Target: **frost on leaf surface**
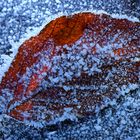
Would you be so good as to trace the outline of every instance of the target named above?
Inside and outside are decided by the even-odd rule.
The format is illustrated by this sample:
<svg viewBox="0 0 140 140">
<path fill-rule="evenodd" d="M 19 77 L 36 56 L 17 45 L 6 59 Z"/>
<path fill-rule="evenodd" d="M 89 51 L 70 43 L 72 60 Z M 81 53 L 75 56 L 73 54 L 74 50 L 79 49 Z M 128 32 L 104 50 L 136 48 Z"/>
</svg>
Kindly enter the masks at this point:
<svg viewBox="0 0 140 140">
<path fill-rule="evenodd" d="M 52 21 L 43 28 L 37 36 L 32 37 L 21 45 L 16 56 L 8 70 L 3 77 L 0 86 L 0 111 L 16 119 L 32 125 L 39 126 L 69 119 L 73 120 L 80 116 L 84 116 L 92 114 L 113 101 L 121 94 L 123 95 L 131 90 L 135 89 L 139 86 L 140 68 L 140 63 L 139 59 L 140 55 L 140 22 L 133 22 L 126 19 L 117 19 L 105 14 L 83 13 L 79 13 L 68 17 L 64 16 L 58 18 Z"/>
</svg>

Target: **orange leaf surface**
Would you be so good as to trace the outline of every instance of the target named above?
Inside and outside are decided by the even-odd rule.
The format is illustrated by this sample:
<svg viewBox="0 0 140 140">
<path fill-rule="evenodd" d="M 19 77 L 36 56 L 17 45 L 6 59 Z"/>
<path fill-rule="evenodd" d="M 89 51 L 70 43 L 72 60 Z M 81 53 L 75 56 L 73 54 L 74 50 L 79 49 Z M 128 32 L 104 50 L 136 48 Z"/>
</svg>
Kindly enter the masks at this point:
<svg viewBox="0 0 140 140">
<path fill-rule="evenodd" d="M 52 122 L 72 115 L 76 116 L 85 116 L 93 113 L 99 108 L 106 104 L 108 100 L 111 101 L 124 90 L 134 88 L 130 85 L 138 85 L 139 79 L 139 72 L 140 60 L 136 61 L 134 60 L 140 57 L 140 22 L 133 22 L 126 19 L 116 19 L 104 14 L 98 15 L 91 13 L 80 13 L 68 17 L 63 16 L 52 21 L 44 27 L 42 31 L 37 35 L 24 42 L 20 47 L 17 54 L 10 67 L 3 77 L 0 86 L 0 96 L 4 98 L 0 103 L 5 105 L 3 108 L 3 112 L 21 121 L 40 123 L 40 124 Z"/>
</svg>

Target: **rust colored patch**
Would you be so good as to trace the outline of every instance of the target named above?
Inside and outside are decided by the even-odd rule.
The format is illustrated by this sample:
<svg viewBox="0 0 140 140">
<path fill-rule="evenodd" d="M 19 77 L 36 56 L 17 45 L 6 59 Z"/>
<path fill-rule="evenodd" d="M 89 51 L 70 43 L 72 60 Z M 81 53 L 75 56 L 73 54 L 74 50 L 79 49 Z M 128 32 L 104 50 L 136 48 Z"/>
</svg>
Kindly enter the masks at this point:
<svg viewBox="0 0 140 140">
<path fill-rule="evenodd" d="M 94 111 L 94 106 L 101 103 L 104 97 L 108 97 L 112 99 L 114 93 L 117 93 L 117 87 L 121 87 L 123 85 L 127 85 L 130 83 L 138 83 L 138 75 L 139 63 L 131 62 L 129 58 L 139 57 L 140 51 L 139 44 L 140 46 L 140 23 L 134 22 L 129 21 L 125 19 L 115 19 L 109 16 L 104 14 L 100 15 L 96 15 L 92 13 L 80 13 L 68 17 L 64 16 L 58 18 L 52 21 L 44 27 L 42 31 L 37 35 L 24 42 L 19 48 L 18 53 L 12 63 L 9 69 L 3 77 L 1 82 L 0 87 L 1 96 L 3 96 L 3 89 L 9 89 L 14 99 L 7 101 L 8 105 L 7 111 L 14 102 L 22 102 L 13 109 L 8 114 L 13 117 L 20 120 L 29 120 L 31 119 L 38 120 L 36 109 L 36 106 L 42 106 L 47 108 L 48 112 L 43 113 L 46 115 L 46 121 L 50 121 L 57 114 L 62 115 L 65 108 L 71 108 L 75 114 L 89 114 Z M 42 81 L 50 75 L 44 76 L 43 73 L 52 74 L 51 68 L 50 68 L 41 62 L 41 58 L 47 59 L 51 62 L 55 56 L 60 56 L 63 54 L 67 54 L 68 50 L 64 48 L 66 44 L 69 48 L 82 38 L 84 39 L 80 42 L 78 47 L 82 47 L 84 43 L 89 49 L 92 48 L 90 54 L 100 59 L 101 53 L 108 58 L 103 58 L 104 64 L 100 66 L 102 73 L 93 73 L 91 77 L 84 70 L 79 78 L 73 76 L 71 80 L 64 83 L 64 85 L 69 86 L 74 86 L 78 84 L 81 86 L 94 85 L 99 88 L 102 83 L 109 87 L 101 94 L 103 96 L 96 94 L 101 91 L 96 89 L 92 90 L 84 90 L 78 89 L 75 97 L 79 103 L 73 102 L 73 91 L 66 91 L 61 87 L 52 87 L 47 90 L 38 89 Z M 108 80 L 106 80 L 109 71 L 113 72 L 112 68 L 115 68 L 117 72 Z M 63 104 L 60 104 L 61 100 L 61 94 L 64 93 L 65 97 L 65 102 L 62 100 Z M 103 50 L 107 45 L 111 47 L 111 53 L 107 50 Z M 24 117 L 24 112 L 27 112 L 32 116 Z M 39 64 L 39 66 L 33 72 L 32 68 Z M 120 73 L 120 68 L 122 71 L 126 71 L 127 75 Z M 113 59 L 112 52 L 115 58 L 117 56 L 120 57 L 116 60 Z M 46 50 L 48 54 L 42 56 Z M 57 51 L 56 47 L 60 47 L 59 51 Z M 86 54 L 83 59 L 87 59 Z M 87 39 L 90 37 L 91 41 Z M 125 61 L 125 64 L 121 63 Z M 27 73 L 29 68 L 29 74 Z M 52 110 L 52 114 L 48 114 L 51 112 Z M 28 78 L 26 81 L 26 77 Z M 52 115 L 54 112 L 54 116 Z"/>
</svg>

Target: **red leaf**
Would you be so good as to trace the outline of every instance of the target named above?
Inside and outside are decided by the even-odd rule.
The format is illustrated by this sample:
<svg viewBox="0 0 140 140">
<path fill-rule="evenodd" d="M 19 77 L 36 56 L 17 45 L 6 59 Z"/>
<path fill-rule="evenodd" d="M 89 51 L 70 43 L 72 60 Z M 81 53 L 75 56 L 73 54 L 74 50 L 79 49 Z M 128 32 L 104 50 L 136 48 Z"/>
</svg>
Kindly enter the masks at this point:
<svg viewBox="0 0 140 140">
<path fill-rule="evenodd" d="M 43 123 L 48 123 L 60 117 L 69 117 L 68 114 L 70 115 L 81 116 L 94 113 L 98 105 L 100 109 L 105 104 L 107 100 L 116 98 L 115 95 L 117 95 L 121 92 L 122 87 L 131 89 L 130 84 L 138 84 L 139 78 L 139 71 L 140 61 L 134 61 L 133 59 L 140 57 L 140 23 L 128 21 L 127 19 L 116 19 L 104 14 L 100 15 L 96 15 L 92 13 L 80 13 L 69 17 L 63 16 L 52 21 L 44 27 L 44 29 L 36 36 L 31 38 L 23 43 L 20 47 L 17 55 L 13 61 L 9 69 L 5 74 L 0 85 L 1 96 L 5 98 L 6 101 L 0 101 L 1 104 L 6 104 L 5 108 L 3 112 L 19 120 L 31 121 Z M 7 92 L 11 93 L 12 98 L 6 100 Z"/>
</svg>

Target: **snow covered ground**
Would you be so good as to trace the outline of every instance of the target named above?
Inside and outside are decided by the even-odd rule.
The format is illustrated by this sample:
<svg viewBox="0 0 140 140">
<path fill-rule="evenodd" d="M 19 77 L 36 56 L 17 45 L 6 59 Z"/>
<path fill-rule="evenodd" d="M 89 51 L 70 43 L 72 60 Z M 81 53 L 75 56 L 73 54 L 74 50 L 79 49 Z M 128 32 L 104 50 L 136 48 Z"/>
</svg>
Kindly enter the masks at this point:
<svg viewBox="0 0 140 140">
<path fill-rule="evenodd" d="M 15 55 L 18 47 L 25 39 L 29 38 L 30 34 L 34 35 L 47 23 L 52 19 L 60 15 L 66 14 L 65 15 L 80 11 L 84 11 L 93 9 L 96 10 L 103 10 L 109 13 L 132 16 L 135 17 L 140 18 L 140 1 L 138 0 L 134 3 L 130 0 L 80 0 L 17 0 L 1 0 L 0 3 L 0 61 L 0 76 L 3 75 L 2 71 L 6 70 L 11 61 Z M 7 117 L 0 117 L 0 139 L 15 139 L 13 140 L 22 139 L 38 139 L 36 140 L 45 139 L 84 139 L 110 139 L 108 140 L 117 139 L 121 139 L 132 140 L 139 139 L 140 137 L 140 90 L 136 90 L 120 98 L 115 102 L 104 109 L 94 116 L 90 117 L 86 119 L 81 119 L 81 121 L 77 123 L 72 123 L 72 121 L 69 125 L 63 124 L 59 124 L 55 126 L 46 127 L 40 130 L 25 125 L 12 119 Z M 4 62 L 8 63 L 3 68 Z M 32 32 L 36 28 L 36 32 Z"/>
</svg>

